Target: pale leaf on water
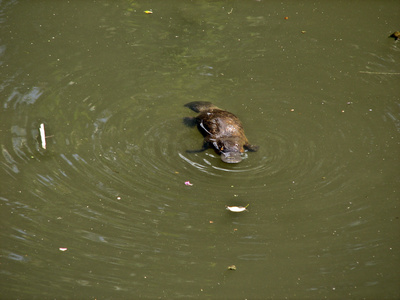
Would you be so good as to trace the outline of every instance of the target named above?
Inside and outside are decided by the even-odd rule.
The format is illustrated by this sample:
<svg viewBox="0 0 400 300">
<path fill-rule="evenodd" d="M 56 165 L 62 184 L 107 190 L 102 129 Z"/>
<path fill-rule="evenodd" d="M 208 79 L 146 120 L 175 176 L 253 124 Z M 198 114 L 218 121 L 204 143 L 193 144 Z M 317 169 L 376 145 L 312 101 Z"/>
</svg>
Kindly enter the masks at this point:
<svg viewBox="0 0 400 300">
<path fill-rule="evenodd" d="M 240 212 L 247 211 L 248 204 L 246 207 L 240 206 L 226 206 L 226 209 L 232 212 Z"/>
</svg>

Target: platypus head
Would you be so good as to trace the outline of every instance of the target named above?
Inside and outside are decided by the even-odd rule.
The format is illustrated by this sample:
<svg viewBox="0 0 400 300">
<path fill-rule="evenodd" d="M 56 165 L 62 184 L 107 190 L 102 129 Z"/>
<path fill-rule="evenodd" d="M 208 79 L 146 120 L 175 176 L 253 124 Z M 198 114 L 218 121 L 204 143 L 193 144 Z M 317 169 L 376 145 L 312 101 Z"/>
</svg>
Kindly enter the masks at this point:
<svg viewBox="0 0 400 300">
<path fill-rule="evenodd" d="M 221 160 L 226 163 L 238 163 L 242 161 L 241 153 L 239 152 L 221 152 Z"/>
<path fill-rule="evenodd" d="M 244 152 L 243 146 L 240 142 L 240 139 L 236 138 L 223 138 L 214 143 L 215 149 L 216 147 L 218 151 L 221 156 L 221 160 L 226 163 L 238 163 L 242 161 L 242 158 L 241 153 Z"/>
</svg>

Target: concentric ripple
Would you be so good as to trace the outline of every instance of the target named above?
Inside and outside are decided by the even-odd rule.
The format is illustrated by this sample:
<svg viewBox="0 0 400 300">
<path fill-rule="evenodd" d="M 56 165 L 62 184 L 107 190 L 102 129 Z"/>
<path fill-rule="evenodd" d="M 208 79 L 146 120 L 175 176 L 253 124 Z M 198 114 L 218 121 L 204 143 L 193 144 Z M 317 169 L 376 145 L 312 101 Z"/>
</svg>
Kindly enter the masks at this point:
<svg viewBox="0 0 400 300">
<path fill-rule="evenodd" d="M 66 179 L 70 176 L 79 176 L 82 180 L 82 185 L 88 185 L 95 189 L 110 191 L 116 196 L 120 193 L 119 189 L 130 189 L 150 196 L 162 194 L 169 199 L 175 198 L 172 191 L 188 180 L 211 187 L 218 187 L 220 178 L 229 178 L 233 185 L 239 182 L 246 182 L 246 188 L 265 188 L 272 179 L 277 189 L 290 183 L 303 190 L 315 191 L 333 183 L 340 188 L 352 183 L 342 181 L 343 170 L 347 168 L 351 160 L 357 159 L 357 153 L 373 148 L 375 138 L 368 120 L 369 109 L 362 114 L 356 112 L 351 104 L 345 104 L 342 111 L 328 103 L 311 105 L 307 111 L 295 111 L 288 108 L 272 109 L 273 113 L 266 118 L 262 113 L 253 116 L 253 120 L 244 120 L 250 127 L 252 123 L 261 124 L 256 128 L 246 127 L 250 141 L 260 146 L 259 152 L 245 152 L 243 161 L 238 164 L 226 164 L 221 161 L 219 156 L 211 149 L 198 153 L 189 153 L 185 150 L 200 149 L 202 142 L 202 137 L 197 129 L 186 127 L 182 121 L 183 117 L 194 114 L 179 103 L 174 104 L 173 109 L 161 101 L 150 101 L 151 95 L 138 95 L 127 101 L 117 103 L 111 107 L 98 108 L 94 100 L 85 98 L 76 109 L 66 113 L 66 120 L 77 119 L 75 122 L 56 123 L 49 117 L 45 120 L 39 116 L 35 118 L 35 114 L 25 114 L 21 105 L 32 104 L 41 94 L 40 89 L 32 89 L 31 93 L 17 97 L 7 102 L 8 107 L 19 105 L 20 112 L 14 120 L 11 130 L 12 138 L 8 145 L 2 144 L 3 156 L 8 164 L 6 169 L 9 174 L 18 173 L 20 167 L 17 158 L 27 163 L 33 160 L 50 160 L 59 164 L 57 178 L 62 182 L 55 185 L 67 187 Z M 41 149 L 38 137 L 38 127 L 42 121 L 49 130 L 49 150 Z M 354 120 L 358 124 L 365 123 L 365 127 L 359 136 L 354 136 L 348 129 Z M 322 118 L 315 118 L 315 114 L 326 115 L 330 122 Z M 160 95 L 154 95 L 153 99 L 160 99 Z M 48 179 L 47 184 L 58 180 Z M 81 187 L 70 187 L 71 190 L 77 190 Z M 344 125 L 338 128 L 336 122 Z"/>
</svg>

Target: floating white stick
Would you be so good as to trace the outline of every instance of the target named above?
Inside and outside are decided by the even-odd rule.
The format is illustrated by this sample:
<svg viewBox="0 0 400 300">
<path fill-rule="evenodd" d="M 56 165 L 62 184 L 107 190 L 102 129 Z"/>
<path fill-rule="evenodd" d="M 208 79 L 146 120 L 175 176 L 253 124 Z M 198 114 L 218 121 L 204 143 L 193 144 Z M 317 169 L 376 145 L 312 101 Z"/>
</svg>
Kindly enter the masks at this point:
<svg viewBox="0 0 400 300">
<path fill-rule="evenodd" d="M 41 140 L 41 144 L 43 149 L 46 149 L 46 138 L 44 126 L 44 123 L 41 123 L 40 126 L 39 130 L 40 132 Z"/>
<path fill-rule="evenodd" d="M 248 206 L 249 206 L 249 203 L 246 207 L 238 206 L 226 206 L 226 209 L 233 212 L 241 212 L 246 211 Z"/>
</svg>

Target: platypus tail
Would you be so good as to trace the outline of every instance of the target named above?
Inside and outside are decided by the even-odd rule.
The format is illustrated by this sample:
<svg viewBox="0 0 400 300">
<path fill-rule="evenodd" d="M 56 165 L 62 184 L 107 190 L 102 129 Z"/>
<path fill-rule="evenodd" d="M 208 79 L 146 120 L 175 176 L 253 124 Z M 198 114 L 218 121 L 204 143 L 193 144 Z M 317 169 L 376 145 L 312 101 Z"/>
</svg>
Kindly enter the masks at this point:
<svg viewBox="0 0 400 300">
<path fill-rule="evenodd" d="M 189 108 L 194 111 L 198 113 L 208 110 L 213 109 L 219 108 L 210 102 L 202 101 L 196 101 L 185 104 L 184 106 Z"/>
</svg>

